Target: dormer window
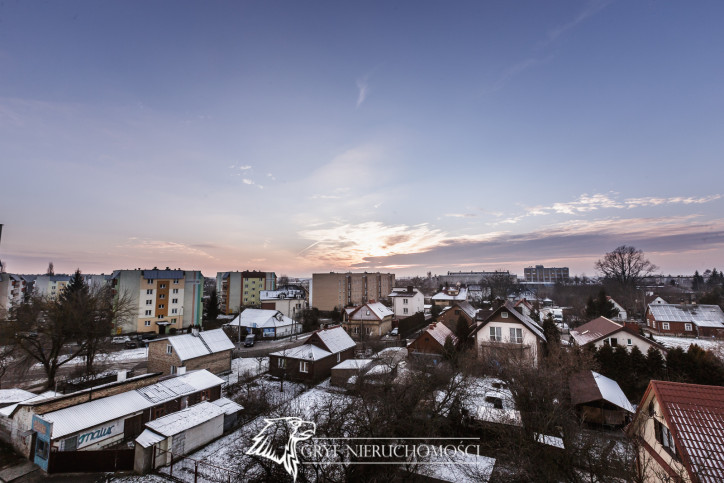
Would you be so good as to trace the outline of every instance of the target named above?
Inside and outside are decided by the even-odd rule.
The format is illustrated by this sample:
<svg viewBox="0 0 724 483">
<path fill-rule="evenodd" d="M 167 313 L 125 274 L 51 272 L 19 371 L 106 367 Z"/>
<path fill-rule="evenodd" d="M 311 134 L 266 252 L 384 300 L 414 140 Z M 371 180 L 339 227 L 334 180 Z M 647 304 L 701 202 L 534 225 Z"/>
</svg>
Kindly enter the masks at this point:
<svg viewBox="0 0 724 483">
<path fill-rule="evenodd" d="M 508 318 L 508 314 L 509 315 L 507 311 L 502 311 L 501 314 L 501 318 Z"/>
</svg>

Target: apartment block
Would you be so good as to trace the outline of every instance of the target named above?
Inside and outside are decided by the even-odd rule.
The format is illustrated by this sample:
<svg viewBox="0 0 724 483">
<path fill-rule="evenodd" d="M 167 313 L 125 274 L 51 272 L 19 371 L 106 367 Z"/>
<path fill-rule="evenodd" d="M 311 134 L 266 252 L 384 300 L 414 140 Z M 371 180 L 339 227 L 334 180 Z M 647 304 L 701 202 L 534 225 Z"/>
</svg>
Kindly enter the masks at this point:
<svg viewBox="0 0 724 483">
<path fill-rule="evenodd" d="M 219 298 L 221 313 L 226 314 L 238 313 L 244 307 L 260 307 L 261 303 L 261 291 L 276 290 L 276 272 L 248 271 L 235 272 L 217 272 L 217 293 Z"/>
<path fill-rule="evenodd" d="M 569 273 L 569 267 L 545 267 L 542 265 L 537 265 L 534 267 L 528 267 L 524 269 L 524 273 L 525 281 L 531 283 L 554 284 L 558 282 L 568 282 L 570 278 Z"/>
<path fill-rule="evenodd" d="M 21 303 L 26 295 L 27 289 L 26 280 L 20 275 L 5 273 L 0 272 L 0 313 L 9 310 L 13 305 Z"/>
<path fill-rule="evenodd" d="M 126 296 L 130 301 L 133 313 L 115 322 L 117 334 L 136 332 L 154 332 L 165 335 L 173 328 L 180 330 L 195 325 L 201 325 L 203 309 L 202 305 L 203 277 L 200 271 L 173 270 L 169 269 L 161 270 L 155 268 L 150 270 L 117 270 L 111 276 L 111 285 L 117 296 Z"/>
<path fill-rule="evenodd" d="M 350 273 L 340 273 L 330 272 L 313 274 L 312 284 L 310 288 L 310 305 L 324 311 L 331 311 L 336 307 L 341 309 L 348 306 L 363 305 L 372 300 L 378 301 L 387 298 L 392 291 L 395 281 L 395 275 L 391 273 Z"/>
</svg>

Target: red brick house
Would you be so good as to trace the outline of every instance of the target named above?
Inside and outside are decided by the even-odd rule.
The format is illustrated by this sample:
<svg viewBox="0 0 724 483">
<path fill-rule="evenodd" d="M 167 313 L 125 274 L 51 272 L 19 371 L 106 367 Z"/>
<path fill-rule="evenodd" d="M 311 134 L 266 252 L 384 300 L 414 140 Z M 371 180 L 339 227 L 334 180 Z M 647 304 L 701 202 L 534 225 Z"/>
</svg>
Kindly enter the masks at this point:
<svg viewBox="0 0 724 483">
<path fill-rule="evenodd" d="M 724 387 L 659 381 L 653 380 L 649 384 L 632 422 L 627 428 L 627 433 L 638 445 L 637 463 L 638 476 L 643 481 L 687 481 L 705 483 L 724 482 Z"/>
<path fill-rule="evenodd" d="M 458 343 L 458 339 L 452 331 L 442 323 L 438 322 L 429 325 L 413 342 L 408 345 L 408 352 L 410 356 L 421 355 L 443 355 L 445 352 L 445 342 L 449 337 L 455 347 Z"/>
<path fill-rule="evenodd" d="M 340 325 L 335 327 L 319 330 L 312 334 L 304 345 L 276 352 L 269 354 L 269 364 L 270 372 L 273 376 L 296 380 L 312 382 L 320 380 L 330 376 L 332 367 L 354 356 L 355 342 Z"/>
<path fill-rule="evenodd" d="M 718 305 L 678 304 L 651 304 L 647 306 L 646 319 L 647 326 L 654 331 L 662 334 L 683 335 L 698 337 L 724 337 L 724 313 Z"/>
<path fill-rule="evenodd" d="M 199 332 L 195 330 L 192 334 L 177 335 L 166 338 L 153 340 L 149 343 L 148 356 L 148 372 L 159 372 L 165 375 L 176 374 L 182 366 L 187 371 L 205 369 L 215 374 L 227 373 L 231 371 L 231 361 L 234 345 L 222 329 Z"/>
</svg>

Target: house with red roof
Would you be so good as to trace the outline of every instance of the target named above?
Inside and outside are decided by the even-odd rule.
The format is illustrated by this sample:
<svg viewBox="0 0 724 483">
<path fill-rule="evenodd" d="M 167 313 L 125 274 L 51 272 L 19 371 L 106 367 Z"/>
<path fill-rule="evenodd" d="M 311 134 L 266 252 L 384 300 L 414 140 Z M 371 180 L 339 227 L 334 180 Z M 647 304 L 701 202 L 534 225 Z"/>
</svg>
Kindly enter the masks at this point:
<svg viewBox="0 0 724 483">
<path fill-rule="evenodd" d="M 705 483 L 724 482 L 724 387 L 699 385 L 652 380 L 649 384 L 632 422 L 627 428 L 627 433 L 638 443 L 637 468 L 641 479 L 645 481 L 675 481 Z"/>
<path fill-rule="evenodd" d="M 452 331 L 443 323 L 437 322 L 431 324 L 412 342 L 407 346 L 409 356 L 424 355 L 443 355 L 445 352 L 445 344 L 448 339 L 452 342 L 453 346 L 457 348 L 458 339 Z"/>
<path fill-rule="evenodd" d="M 623 346 L 630 350 L 633 346 L 637 347 L 645 354 L 652 346 L 665 354 L 666 350 L 662 345 L 643 336 L 635 329 L 625 323 L 616 322 L 605 317 L 598 317 L 570 331 L 570 342 L 583 347 L 592 345 L 599 348 L 605 345 L 609 345 L 613 347 L 619 346 Z"/>
<path fill-rule="evenodd" d="M 380 337 L 390 332 L 392 328 L 392 321 L 394 314 L 391 309 L 379 302 L 369 301 L 371 302 L 350 309 L 346 309 L 343 315 L 344 319 L 342 325 L 344 329 L 353 339 L 358 340 L 366 338 L 371 338 Z"/>
<path fill-rule="evenodd" d="M 652 330 L 663 334 L 682 335 L 697 337 L 724 337 L 724 313 L 718 305 L 688 304 L 683 303 L 679 304 L 649 304 L 646 313 L 646 323 Z"/>
<path fill-rule="evenodd" d="M 463 317 L 469 327 L 475 324 L 477 310 L 469 302 L 463 301 L 458 301 L 444 308 L 438 316 L 438 321 L 446 325 L 449 330 L 456 331 L 457 329 L 457 324 L 460 317 Z"/>
</svg>

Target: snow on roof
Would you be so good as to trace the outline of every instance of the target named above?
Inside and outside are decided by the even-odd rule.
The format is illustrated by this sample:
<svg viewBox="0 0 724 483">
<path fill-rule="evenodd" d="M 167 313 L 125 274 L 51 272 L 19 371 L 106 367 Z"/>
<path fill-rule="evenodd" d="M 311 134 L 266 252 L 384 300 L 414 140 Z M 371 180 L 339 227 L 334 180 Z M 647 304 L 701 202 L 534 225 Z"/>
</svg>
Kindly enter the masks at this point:
<svg viewBox="0 0 724 483">
<path fill-rule="evenodd" d="M 468 289 L 462 286 L 457 293 L 449 294 L 444 291 L 438 293 L 433 296 L 431 300 L 450 300 L 463 301 L 467 300 Z"/>
<path fill-rule="evenodd" d="M 411 292 L 407 287 L 399 287 L 397 288 L 393 288 L 391 293 L 387 296 L 391 298 L 394 297 L 413 297 L 415 294 L 420 293 L 418 289 L 413 287 Z"/>
<path fill-rule="evenodd" d="M 225 325 L 236 327 L 240 325 L 247 328 L 271 328 L 292 325 L 294 321 L 277 310 L 257 309 L 247 308 L 231 322 Z"/>
<path fill-rule="evenodd" d="M 604 399 L 629 412 L 634 413 L 635 411 L 618 384 L 613 380 L 602 375 L 592 371 L 594 378 L 603 398 Z"/>
<path fill-rule="evenodd" d="M 316 334 L 324 344 L 332 353 L 336 353 L 344 351 L 356 345 L 354 341 L 340 325 L 329 329 L 322 329 L 316 332 Z"/>
<path fill-rule="evenodd" d="M 54 398 L 63 394 L 52 391 L 46 391 L 38 395 L 23 401 L 16 403 L 10 405 L 0 409 L 0 414 L 7 416 L 11 416 L 19 404 L 27 404 L 41 401 L 47 399 Z"/>
<path fill-rule="evenodd" d="M 165 437 L 148 429 L 146 429 L 136 438 L 135 442 L 142 446 L 142 447 L 147 448 L 159 442 L 164 441 Z"/>
<path fill-rule="evenodd" d="M 310 344 L 304 344 L 304 345 L 293 348 L 271 353 L 270 355 L 294 359 L 299 359 L 316 361 L 332 355 L 332 353 L 314 345 Z"/>
<path fill-rule="evenodd" d="M 599 317 L 582 325 L 575 329 L 570 331 L 570 335 L 578 345 L 584 345 L 621 329 L 623 325 L 615 322 L 605 317 Z"/>
<path fill-rule="evenodd" d="M 437 481 L 460 483 L 488 483 L 495 465 L 496 459 L 485 456 L 455 451 L 456 452 L 447 452 L 437 455 L 432 455 L 426 465 L 417 465 L 416 472 L 435 479 Z"/>
<path fill-rule="evenodd" d="M 213 401 L 211 403 L 219 407 L 223 410 L 225 415 L 230 415 L 243 410 L 243 406 L 227 398 L 223 397 Z"/>
<path fill-rule="evenodd" d="M 216 329 L 214 330 L 199 332 L 199 337 L 203 340 L 211 353 L 215 353 L 233 349 L 235 347 L 233 343 L 224 332 L 222 329 Z"/>
<path fill-rule="evenodd" d="M 613 380 L 593 371 L 584 371 L 578 373 L 571 377 L 570 386 L 571 398 L 573 405 L 578 405 L 603 400 L 629 412 L 634 413 L 634 409 L 617 383 Z"/>
<path fill-rule="evenodd" d="M 354 369 L 359 370 L 363 369 L 374 361 L 371 359 L 348 359 L 333 367 L 332 370 L 341 369 Z"/>
<path fill-rule="evenodd" d="M 455 335 L 447 326 L 442 323 L 434 323 L 427 327 L 423 333 L 424 334 L 428 334 L 434 338 L 442 347 L 445 343 L 448 337 L 451 337 L 453 344 L 457 344 L 458 339 Z"/>
<path fill-rule="evenodd" d="M 184 361 L 210 354 L 209 350 L 200 338 L 191 334 L 184 334 L 170 337 L 164 340 L 173 347 L 173 349 L 181 360 Z M 156 342 L 157 344 L 164 342 Z"/>
<path fill-rule="evenodd" d="M 688 463 L 690 473 L 694 473 L 702 483 L 711 483 L 724 481 L 724 429 L 724 387 L 657 381 L 651 381 L 650 389 L 652 388 L 661 407 L 663 415 L 677 445 L 683 454 L 683 460 Z"/>
<path fill-rule="evenodd" d="M 175 435 L 189 429 L 200 425 L 213 419 L 223 415 L 225 411 L 221 407 L 205 401 L 184 409 L 167 415 L 146 423 L 146 427 L 151 430 L 166 437 Z"/>
<path fill-rule="evenodd" d="M 44 414 L 42 418 L 53 423 L 52 437 L 55 439 L 123 417 L 172 399 L 218 385 L 222 384 L 223 380 L 205 370 L 199 370 L 162 381 L 155 384 L 134 390 L 98 399 Z"/>
<path fill-rule="evenodd" d="M 553 436 L 540 434 L 538 433 L 534 433 L 534 439 L 539 443 L 544 444 L 562 449 L 565 449 L 564 443 L 562 438 Z"/>
<path fill-rule="evenodd" d="M 349 318 L 353 320 L 365 319 L 371 315 L 380 320 L 382 320 L 386 317 L 394 315 L 394 312 L 383 304 L 379 302 L 371 302 L 354 308 L 348 314 Z"/>
<path fill-rule="evenodd" d="M 9 404 L 21 402 L 32 398 L 36 397 L 36 394 L 25 390 L 16 388 L 10 389 L 4 389 L 0 390 L 0 404 Z"/>
<path fill-rule="evenodd" d="M 678 304 L 649 304 L 648 309 L 658 322 L 684 322 L 693 323 L 701 327 L 713 327 L 724 328 L 724 313 L 718 305 L 702 305 L 692 304 L 688 305 Z"/>
</svg>

